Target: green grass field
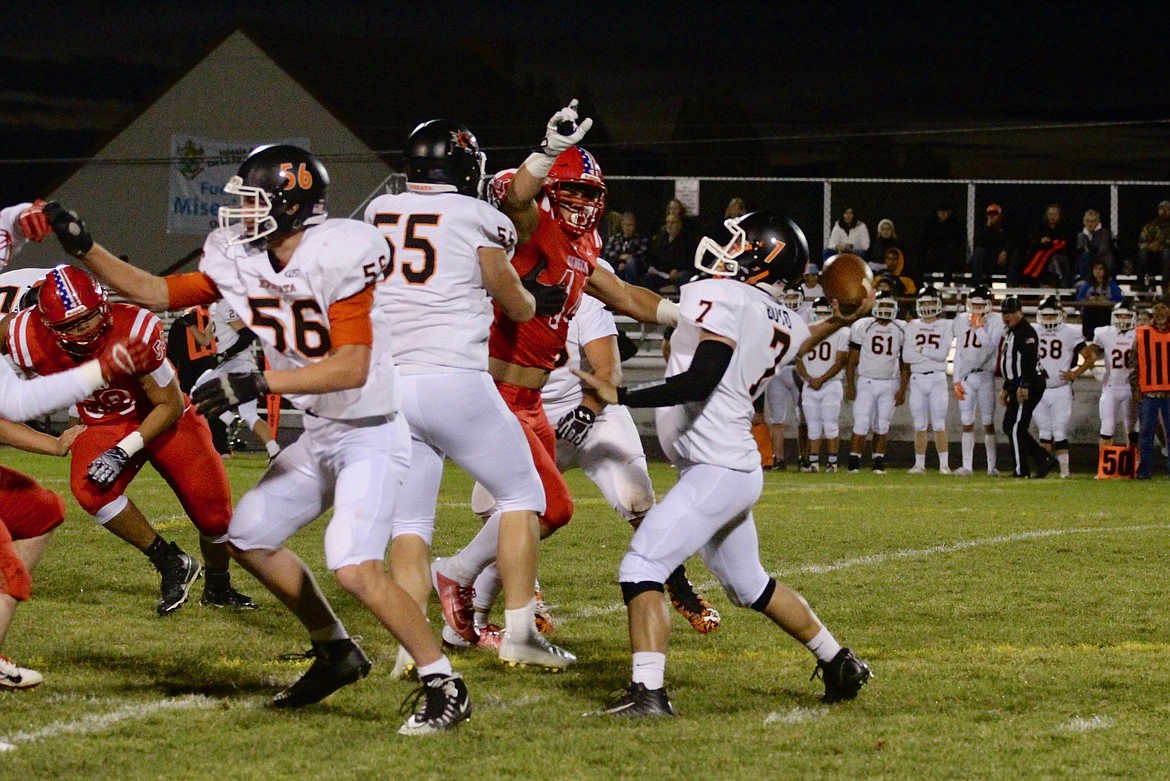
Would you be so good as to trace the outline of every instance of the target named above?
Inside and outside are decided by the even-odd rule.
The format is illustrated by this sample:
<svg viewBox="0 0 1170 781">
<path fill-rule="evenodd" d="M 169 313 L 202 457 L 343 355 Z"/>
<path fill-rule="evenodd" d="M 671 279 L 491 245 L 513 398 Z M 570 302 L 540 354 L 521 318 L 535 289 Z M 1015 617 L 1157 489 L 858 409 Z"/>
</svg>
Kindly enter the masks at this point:
<svg viewBox="0 0 1170 781">
<path fill-rule="evenodd" d="M 73 502 L 36 575 L 33 600 L 20 608 L 4 651 L 47 676 L 38 690 L 0 694 L 0 779 L 569 778 L 1165 778 L 1168 763 L 1170 656 L 1170 488 L 1164 478 L 1147 483 L 918 477 L 894 471 L 884 476 L 769 474 L 756 514 L 765 565 L 806 596 L 827 626 L 871 664 L 877 676 L 855 702 L 822 707 L 811 654 L 752 612 L 733 608 L 698 561 L 689 564 L 691 575 L 724 614 L 722 629 L 699 637 L 676 615 L 666 681 L 681 718 L 646 723 L 583 718 L 629 680 L 628 644 L 615 573 L 630 532 L 578 471 L 569 476 L 578 503 L 575 521 L 544 545 L 541 577 L 547 599 L 559 606 L 556 640 L 579 655 L 579 665 L 562 675 L 509 669 L 479 651 L 452 656 L 471 687 L 476 715 L 453 734 L 417 739 L 398 737 L 399 705 L 414 686 L 388 678 L 397 646 L 327 575 L 321 581 L 346 623 L 377 663 L 370 677 L 301 712 L 280 712 L 267 707 L 268 697 L 305 667 L 278 657 L 307 646 L 296 622 L 250 576 L 236 574 L 237 586 L 260 601 L 261 610 L 235 615 L 198 606 L 199 585 L 190 604 L 165 619 L 154 616 L 158 579 L 146 559 L 86 518 Z M 167 537 L 195 551 L 196 533 L 159 477 L 146 469 L 130 492 Z M 475 531 L 466 476 L 451 467 L 443 486 L 435 551 L 449 554 Z M 66 462 L 4 451 L 3 461 L 67 495 Z M 237 496 L 254 483 L 263 469 L 260 458 L 236 458 L 228 466 Z M 292 541 L 317 573 L 323 572 L 320 521 Z M 668 466 L 651 470 L 661 496 L 674 480 Z"/>
</svg>

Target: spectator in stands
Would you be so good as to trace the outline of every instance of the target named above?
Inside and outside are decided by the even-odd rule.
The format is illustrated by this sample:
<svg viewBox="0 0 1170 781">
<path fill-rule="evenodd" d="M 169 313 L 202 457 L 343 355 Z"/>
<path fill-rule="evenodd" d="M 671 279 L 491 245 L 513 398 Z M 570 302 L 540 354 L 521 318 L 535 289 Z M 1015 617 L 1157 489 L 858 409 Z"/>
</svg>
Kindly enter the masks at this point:
<svg viewBox="0 0 1170 781">
<path fill-rule="evenodd" d="M 819 281 L 820 269 L 817 264 L 810 262 L 807 267 L 802 277 L 801 286 L 801 291 L 803 295 L 803 300 L 807 302 L 812 302 L 816 299 L 825 295 L 823 288 Z"/>
<path fill-rule="evenodd" d="M 1161 276 L 1162 290 L 1170 293 L 1170 200 L 1163 200 L 1158 205 L 1156 218 L 1144 226 L 1141 232 L 1139 242 L 1139 274 L 1145 287 L 1151 290 L 1155 285 L 1155 277 Z"/>
<path fill-rule="evenodd" d="M 639 281 L 640 285 L 655 291 L 659 291 L 668 286 L 678 286 L 688 281 L 694 272 L 695 253 L 697 242 L 684 230 L 681 215 L 668 213 L 664 225 L 664 232 L 657 236 L 648 254 L 648 268 Z"/>
<path fill-rule="evenodd" d="M 856 254 L 867 260 L 869 256 L 870 236 L 866 224 L 856 219 L 854 209 L 849 207 L 844 210 L 841 219 L 836 222 L 831 230 L 824 254 L 825 260 L 835 254 L 847 252 Z"/>
<path fill-rule="evenodd" d="M 876 235 L 873 239 L 870 247 L 869 264 L 875 276 L 879 276 L 887 270 L 885 259 L 888 249 L 899 247 L 899 243 L 894 223 L 888 219 L 882 219 L 877 226 Z"/>
<path fill-rule="evenodd" d="M 648 239 L 637 232 L 636 216 L 631 212 L 624 212 L 620 219 L 620 231 L 610 236 L 605 245 L 602 255 L 613 267 L 616 274 L 627 282 L 634 283 L 646 269 L 646 258 L 649 247 Z"/>
<path fill-rule="evenodd" d="M 961 271 L 962 258 L 966 256 L 966 237 L 965 228 L 949 204 L 943 203 L 938 206 L 934 217 L 928 220 L 924 227 L 920 244 L 922 255 L 922 268 L 923 273 L 942 272 L 944 285 L 951 285 L 955 271 Z"/>
<path fill-rule="evenodd" d="M 975 230 L 973 244 L 973 250 L 970 258 L 971 286 L 976 287 L 982 285 L 990 287 L 992 283 L 992 276 L 997 270 L 1009 274 L 1009 284 L 1013 284 L 1019 280 L 1013 279 L 1012 266 L 1009 262 L 1016 249 L 1016 240 L 1004 223 L 1002 208 L 997 204 L 989 204 L 985 211 L 986 223 Z"/>
<path fill-rule="evenodd" d="M 1112 278 L 1109 267 L 1104 260 L 1097 259 L 1092 262 L 1088 278 L 1080 281 L 1076 287 L 1076 302 L 1081 311 L 1081 315 L 1083 334 L 1086 342 L 1092 341 L 1096 328 L 1110 324 L 1112 307 L 1123 299 L 1123 294 L 1116 280 Z"/>
<path fill-rule="evenodd" d="M 1064 219 L 1059 204 L 1052 204 L 1046 208 L 1044 219 L 1028 233 L 1026 254 L 1022 274 L 1022 282 L 1035 284 L 1040 283 L 1057 287 L 1070 287 L 1072 283 L 1072 258 L 1076 245 L 1075 235 Z"/>
<path fill-rule="evenodd" d="M 1111 232 L 1102 224 L 1098 210 L 1088 209 L 1083 216 L 1083 227 L 1077 238 L 1077 277 L 1081 280 L 1088 279 L 1091 267 L 1095 261 L 1102 261 L 1112 275 L 1115 271 Z"/>
<path fill-rule="evenodd" d="M 726 220 L 740 217 L 747 213 L 746 203 L 742 197 L 732 197 L 726 206 L 723 219 Z"/>
<path fill-rule="evenodd" d="M 905 270 L 905 258 L 901 249 L 894 247 L 886 250 L 885 259 L 887 269 L 883 276 L 889 276 L 894 280 L 895 288 L 894 292 L 896 296 L 915 295 L 918 289 L 918 284 Z"/>
</svg>

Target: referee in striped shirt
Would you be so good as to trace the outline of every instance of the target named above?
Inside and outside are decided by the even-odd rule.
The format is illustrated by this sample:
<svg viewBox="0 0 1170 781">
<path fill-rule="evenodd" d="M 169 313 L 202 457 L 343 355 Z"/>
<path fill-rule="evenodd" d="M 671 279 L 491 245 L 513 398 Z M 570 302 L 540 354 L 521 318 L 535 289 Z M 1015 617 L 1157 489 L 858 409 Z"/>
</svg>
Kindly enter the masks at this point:
<svg viewBox="0 0 1170 781">
<path fill-rule="evenodd" d="M 1135 332 L 1134 344 L 1130 354 L 1131 383 L 1139 400 L 1139 460 L 1136 478 L 1141 479 L 1151 479 L 1154 446 L 1154 438 L 1159 418 L 1166 429 L 1170 431 L 1170 297 L 1163 295 L 1154 300 L 1151 324 L 1139 327 Z"/>
<path fill-rule="evenodd" d="M 1033 327 L 1024 317 L 1019 299 L 1015 296 L 1008 296 L 1003 302 L 1001 308 L 1005 330 L 1000 347 L 999 366 L 1004 382 L 999 398 L 1006 407 L 1003 424 L 1003 429 L 1011 445 L 1015 467 L 1012 477 L 1027 478 L 1032 476 L 1029 462 L 1035 465 L 1034 477 L 1043 478 L 1057 465 L 1057 460 L 1037 443 L 1029 431 L 1032 415 L 1045 390 L 1046 382 L 1038 357 L 1039 338 Z"/>
</svg>

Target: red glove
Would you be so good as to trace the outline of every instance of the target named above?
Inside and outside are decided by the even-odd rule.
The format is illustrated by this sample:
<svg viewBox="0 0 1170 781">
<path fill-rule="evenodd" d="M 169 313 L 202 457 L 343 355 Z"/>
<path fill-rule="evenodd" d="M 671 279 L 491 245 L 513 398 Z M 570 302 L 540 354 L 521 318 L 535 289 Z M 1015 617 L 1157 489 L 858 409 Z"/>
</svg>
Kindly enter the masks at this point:
<svg viewBox="0 0 1170 781">
<path fill-rule="evenodd" d="M 153 356 L 153 348 L 138 340 L 131 341 L 122 340 L 110 344 L 98 358 L 103 377 L 108 382 L 122 376 L 135 376 L 143 370 L 139 367 L 147 367 Z"/>
<path fill-rule="evenodd" d="M 25 237 L 34 242 L 39 242 L 53 233 L 52 229 L 43 211 L 46 202 L 42 199 L 38 199 L 20 213 L 18 220 L 20 228 Z"/>
</svg>

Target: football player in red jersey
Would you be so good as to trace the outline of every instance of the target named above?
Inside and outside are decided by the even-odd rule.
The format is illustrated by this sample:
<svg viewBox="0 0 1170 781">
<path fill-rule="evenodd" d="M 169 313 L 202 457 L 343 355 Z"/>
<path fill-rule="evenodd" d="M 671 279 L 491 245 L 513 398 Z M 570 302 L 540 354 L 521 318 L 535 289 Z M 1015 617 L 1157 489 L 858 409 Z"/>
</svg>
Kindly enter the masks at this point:
<svg viewBox="0 0 1170 781">
<path fill-rule="evenodd" d="M 592 124 L 591 118 L 577 123 L 576 100 L 550 117 L 540 150 L 530 155 L 513 175 L 496 175 L 489 196 L 516 225 L 519 245 L 512 262 L 521 278 L 534 273 L 537 283 L 564 288 L 568 295 L 560 311 L 552 316 L 537 316 L 521 324 L 507 319 L 498 308 L 489 336 L 489 370 L 501 394 L 525 430 L 546 494 L 546 510 L 539 518 L 539 530 L 502 522 L 500 513 L 494 513 L 477 536 L 455 556 L 437 561 L 434 570 L 444 614 L 450 626 L 460 614 L 471 624 L 473 581 L 501 553 L 499 569 L 505 595 L 506 619 L 509 625 L 526 626 L 525 617 L 536 613 L 534 590 L 538 560 L 538 538 L 545 538 L 570 521 L 573 510 L 572 497 L 555 461 L 555 432 L 544 412 L 540 392 L 565 346 L 569 323 L 578 309 L 583 291 L 595 296 L 614 311 L 643 322 L 675 325 L 679 306 L 648 290 L 628 284 L 596 263 L 602 247 L 596 228 L 604 210 L 606 190 L 601 168 L 594 156 L 578 145 Z M 592 424 L 592 415 L 578 407 L 569 423 L 585 432 Z M 526 663 L 512 657 L 506 632 L 500 648 L 500 658 L 507 662 Z"/>
<path fill-rule="evenodd" d="M 174 491 L 201 534 L 201 546 L 208 571 L 202 603 L 232 608 L 254 608 L 255 602 L 231 588 L 228 570 L 229 557 L 224 541 L 232 510 L 226 471 L 211 442 L 209 429 L 180 390 L 175 372 L 165 355 L 165 343 L 159 318 L 134 305 L 108 303 L 105 290 L 86 272 L 67 265 L 51 270 L 40 289 L 37 307 L 27 309 L 10 319 L 3 330 L 3 348 L 23 370 L 43 375 L 55 374 L 83 364 L 113 340 L 127 340 L 150 346 L 152 359 L 134 376 L 118 378 L 77 405 L 86 429 L 72 445 L 71 489 L 79 504 L 102 525 L 143 552 L 161 574 L 161 596 L 156 609 L 163 616 L 185 604 L 194 581 L 203 573 L 200 564 L 173 543 L 163 540 L 124 491 L 145 462 L 149 460 Z"/>
</svg>

